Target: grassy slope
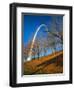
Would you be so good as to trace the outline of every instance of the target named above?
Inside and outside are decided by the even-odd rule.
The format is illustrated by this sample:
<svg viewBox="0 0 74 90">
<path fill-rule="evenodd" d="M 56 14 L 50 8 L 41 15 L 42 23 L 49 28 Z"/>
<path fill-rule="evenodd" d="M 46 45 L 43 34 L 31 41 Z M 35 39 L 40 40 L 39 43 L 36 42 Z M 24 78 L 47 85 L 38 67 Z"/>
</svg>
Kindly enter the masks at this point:
<svg viewBox="0 0 74 90">
<path fill-rule="evenodd" d="M 62 73 L 63 71 L 63 64 L 62 66 L 63 62 L 63 51 L 59 51 L 61 52 L 57 52 L 47 56 L 43 57 L 42 56 L 39 60 L 37 59 L 27 62 L 24 63 L 24 74 L 28 75 L 31 74 L 49 74 L 58 73 Z"/>
</svg>

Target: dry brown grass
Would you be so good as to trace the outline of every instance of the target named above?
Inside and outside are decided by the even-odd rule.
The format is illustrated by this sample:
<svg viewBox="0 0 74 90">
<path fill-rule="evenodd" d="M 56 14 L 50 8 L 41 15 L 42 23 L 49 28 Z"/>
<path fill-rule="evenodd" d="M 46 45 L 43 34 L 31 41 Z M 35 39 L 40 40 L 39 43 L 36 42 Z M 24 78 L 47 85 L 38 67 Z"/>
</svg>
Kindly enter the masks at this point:
<svg viewBox="0 0 74 90">
<path fill-rule="evenodd" d="M 61 52 L 57 52 L 47 56 L 39 58 L 40 59 L 37 59 L 30 61 L 24 63 L 24 74 L 28 75 L 35 74 L 48 74 L 61 73 L 63 72 L 63 64 L 62 66 L 63 62 L 63 51 L 59 51 Z"/>
</svg>

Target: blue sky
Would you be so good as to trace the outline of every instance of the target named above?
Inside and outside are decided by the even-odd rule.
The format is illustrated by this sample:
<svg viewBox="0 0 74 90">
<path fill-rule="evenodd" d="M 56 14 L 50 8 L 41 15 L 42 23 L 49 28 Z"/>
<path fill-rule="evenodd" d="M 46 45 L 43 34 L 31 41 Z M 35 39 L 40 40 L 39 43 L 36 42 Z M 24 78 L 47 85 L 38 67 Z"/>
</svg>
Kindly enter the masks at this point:
<svg viewBox="0 0 74 90">
<path fill-rule="evenodd" d="M 59 22 L 58 25 L 59 23 L 62 24 L 63 20 L 63 16 L 58 16 L 60 15 L 55 16 L 51 15 L 47 16 L 49 15 L 23 15 L 23 31 L 22 29 L 23 33 L 23 41 L 24 45 L 27 45 L 28 44 L 30 40 L 32 40 L 33 37 L 35 32 L 36 32 L 36 29 L 42 24 L 47 24 L 45 25 L 50 26 L 52 23 L 54 16 L 58 21 Z M 57 28 L 58 31 L 60 27 L 61 28 L 59 24 L 56 28 Z M 43 29 L 43 28 L 42 27 L 42 29 Z"/>
</svg>

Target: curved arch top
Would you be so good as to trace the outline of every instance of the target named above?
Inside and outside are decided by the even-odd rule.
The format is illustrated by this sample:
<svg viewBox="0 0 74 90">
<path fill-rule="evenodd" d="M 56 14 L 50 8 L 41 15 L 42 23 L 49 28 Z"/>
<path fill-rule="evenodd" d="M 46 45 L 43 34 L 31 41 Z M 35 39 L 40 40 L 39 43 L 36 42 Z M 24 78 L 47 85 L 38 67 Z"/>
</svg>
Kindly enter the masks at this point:
<svg viewBox="0 0 74 90">
<path fill-rule="evenodd" d="M 32 60 L 31 59 L 31 56 L 34 43 L 34 42 L 39 31 L 40 31 L 42 27 L 45 27 L 48 32 L 48 29 L 46 25 L 45 24 L 41 24 L 37 29 L 33 38 L 31 46 L 29 53 L 27 60 L 28 61 Z"/>
</svg>

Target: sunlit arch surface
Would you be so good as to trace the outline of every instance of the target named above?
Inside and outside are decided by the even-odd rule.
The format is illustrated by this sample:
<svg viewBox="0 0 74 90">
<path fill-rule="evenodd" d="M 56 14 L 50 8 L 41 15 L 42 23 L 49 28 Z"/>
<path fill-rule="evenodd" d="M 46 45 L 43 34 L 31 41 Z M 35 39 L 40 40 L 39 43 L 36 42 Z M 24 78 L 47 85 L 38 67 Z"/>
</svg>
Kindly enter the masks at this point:
<svg viewBox="0 0 74 90">
<path fill-rule="evenodd" d="M 38 33 L 41 29 L 43 27 L 47 28 L 44 30 L 48 31 L 47 25 L 43 24 L 41 24 L 37 29 L 34 35 L 31 46 L 28 56 L 27 61 L 30 61 L 32 57 L 31 54 L 32 56 L 32 51 L 35 40 Z"/>
</svg>

